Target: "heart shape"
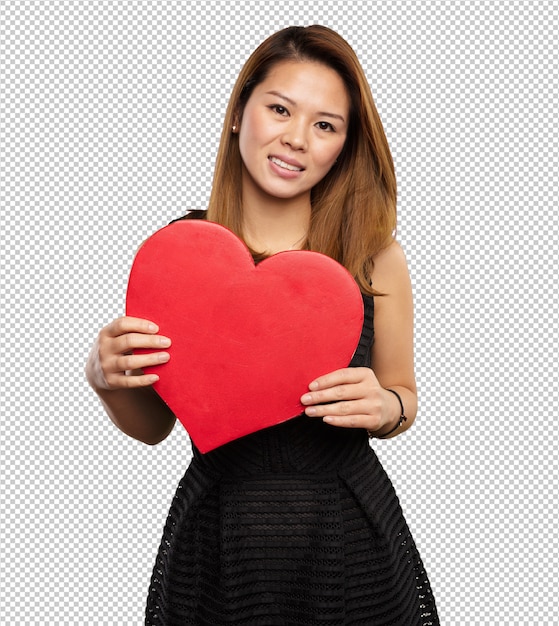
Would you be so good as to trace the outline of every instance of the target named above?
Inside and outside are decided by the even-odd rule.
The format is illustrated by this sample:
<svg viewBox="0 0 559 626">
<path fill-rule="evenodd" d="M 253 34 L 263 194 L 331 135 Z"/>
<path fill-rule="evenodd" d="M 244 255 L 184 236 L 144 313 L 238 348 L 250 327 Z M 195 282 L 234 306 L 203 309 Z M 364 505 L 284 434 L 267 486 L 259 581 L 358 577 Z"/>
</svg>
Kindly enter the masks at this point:
<svg viewBox="0 0 559 626">
<path fill-rule="evenodd" d="M 145 373 L 156 372 L 161 377 L 153 386 L 185 427 L 197 448 L 204 453 L 232 440 L 300 415 L 305 410 L 299 400 L 312 380 L 319 376 L 348 365 L 359 341 L 363 320 L 363 301 L 357 284 L 345 268 L 327 256 L 310 251 L 291 251 L 278 253 L 255 265 L 249 250 L 239 238 L 226 228 L 211 222 L 187 220 L 176 222 L 159 230 L 143 244 L 136 255 L 130 273 L 126 302 L 127 315 L 150 319 L 159 325 L 160 333 L 172 338 L 168 363 L 145 369 Z"/>
</svg>

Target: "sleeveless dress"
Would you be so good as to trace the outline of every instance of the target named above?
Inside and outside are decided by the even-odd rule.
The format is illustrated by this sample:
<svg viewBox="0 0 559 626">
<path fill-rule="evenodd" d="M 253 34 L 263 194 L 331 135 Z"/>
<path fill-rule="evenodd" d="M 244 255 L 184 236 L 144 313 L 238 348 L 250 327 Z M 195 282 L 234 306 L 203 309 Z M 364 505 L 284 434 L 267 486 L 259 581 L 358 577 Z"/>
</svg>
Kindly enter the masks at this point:
<svg viewBox="0 0 559 626">
<path fill-rule="evenodd" d="M 170 509 L 152 575 L 146 609 L 146 625 L 224 625 L 279 626 L 378 625 L 427 626 L 439 624 L 435 603 L 424 567 L 406 523 L 392 485 L 375 454 L 364 430 L 337 428 L 304 415 L 247 436 L 202 455 L 193 445 L 193 458 L 178 487 Z M 365 319 L 359 344 L 350 366 L 370 366 L 373 338 L 373 298 L 364 295 Z"/>
</svg>

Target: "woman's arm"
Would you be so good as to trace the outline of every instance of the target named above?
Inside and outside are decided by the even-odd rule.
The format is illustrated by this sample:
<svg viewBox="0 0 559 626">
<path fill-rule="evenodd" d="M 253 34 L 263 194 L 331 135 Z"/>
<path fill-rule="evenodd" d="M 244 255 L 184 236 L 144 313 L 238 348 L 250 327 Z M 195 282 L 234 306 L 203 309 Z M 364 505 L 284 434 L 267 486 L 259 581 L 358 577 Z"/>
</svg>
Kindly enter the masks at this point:
<svg viewBox="0 0 559 626">
<path fill-rule="evenodd" d="M 375 339 L 372 351 L 372 368 L 380 385 L 385 389 L 392 389 L 400 395 L 407 419 L 393 435 L 400 434 L 409 428 L 414 422 L 417 412 L 417 393 L 414 363 L 414 315 L 411 283 L 406 260 L 402 248 L 396 241 L 375 257 L 375 265 L 372 279 L 375 290 L 387 295 L 375 297 L 374 321 Z M 390 422 L 392 428 L 401 414 L 401 409 L 397 398 L 388 392 L 394 409 L 392 413 L 396 418 Z M 382 431 L 386 432 L 390 428 L 383 428 L 377 435 L 382 437 Z"/>
<path fill-rule="evenodd" d="M 158 379 L 158 375 L 144 375 L 141 369 L 169 361 L 169 353 L 160 350 L 170 346 L 170 339 L 157 334 L 158 327 L 148 320 L 130 317 L 120 317 L 101 330 L 91 350 L 86 366 L 86 376 L 89 383 L 100 399 L 109 417 L 118 428 L 128 435 L 145 443 L 153 445 L 165 439 L 171 431 L 175 422 L 175 416 L 151 386 Z M 151 353 L 139 355 L 131 354 L 136 348 L 153 349 Z"/>
<path fill-rule="evenodd" d="M 374 272 L 372 278 L 375 290 L 386 295 L 375 297 L 374 317 L 375 339 L 372 355 L 372 368 L 343 368 L 319 378 L 309 384 L 309 392 L 301 398 L 308 416 L 322 417 L 325 422 L 341 427 L 364 428 L 381 437 L 390 432 L 399 422 L 401 409 L 398 399 L 388 389 L 392 389 L 400 395 L 407 420 L 389 436 L 395 436 L 410 427 L 415 418 L 417 410 L 417 396 L 414 369 L 413 338 L 413 304 L 410 279 L 404 254 L 398 243 L 394 242 L 375 257 Z"/>
</svg>

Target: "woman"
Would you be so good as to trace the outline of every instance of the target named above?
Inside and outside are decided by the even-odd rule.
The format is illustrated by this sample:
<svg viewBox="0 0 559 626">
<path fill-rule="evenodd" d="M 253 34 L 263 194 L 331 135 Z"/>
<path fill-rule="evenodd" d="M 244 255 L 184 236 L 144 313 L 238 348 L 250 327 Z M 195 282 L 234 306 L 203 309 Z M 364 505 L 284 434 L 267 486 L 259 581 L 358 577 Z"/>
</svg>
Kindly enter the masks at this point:
<svg viewBox="0 0 559 626">
<path fill-rule="evenodd" d="M 186 218 L 204 218 L 230 228 L 247 243 L 256 260 L 284 250 L 307 249 L 326 253 L 349 269 L 363 292 L 365 320 L 359 346 L 349 366 L 309 382 L 309 391 L 301 398 L 306 414 L 202 454 L 193 445 L 193 459 L 174 497 L 153 573 L 146 612 L 146 624 L 388 624 L 417 625 L 439 624 L 429 583 L 391 484 L 368 443 L 370 437 L 394 437 L 409 428 L 415 419 L 417 402 L 413 358 L 413 308 L 409 275 L 402 250 L 392 237 L 396 222 L 396 184 L 391 154 L 364 73 L 352 49 L 339 35 L 322 26 L 288 28 L 273 35 L 253 53 L 239 75 L 227 110 L 208 211 L 191 213 Z M 160 336 L 155 321 L 122 317 L 102 329 L 88 359 L 87 376 L 114 423 L 128 435 L 153 445 L 166 438 L 176 419 L 151 386 L 158 375 L 143 375 L 142 368 L 168 361 L 171 338 Z M 150 354 L 131 355 L 135 348 L 150 348 Z"/>
</svg>

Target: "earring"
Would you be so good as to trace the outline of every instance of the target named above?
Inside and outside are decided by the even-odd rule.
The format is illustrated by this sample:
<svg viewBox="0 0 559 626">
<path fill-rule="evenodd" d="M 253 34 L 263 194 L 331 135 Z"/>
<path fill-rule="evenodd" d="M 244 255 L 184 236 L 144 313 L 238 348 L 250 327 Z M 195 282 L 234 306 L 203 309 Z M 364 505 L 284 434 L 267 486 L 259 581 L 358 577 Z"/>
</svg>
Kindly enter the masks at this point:
<svg viewBox="0 0 559 626">
<path fill-rule="evenodd" d="M 232 132 L 235 133 L 237 129 L 237 127 L 238 126 L 234 125 L 232 127 Z"/>
</svg>

